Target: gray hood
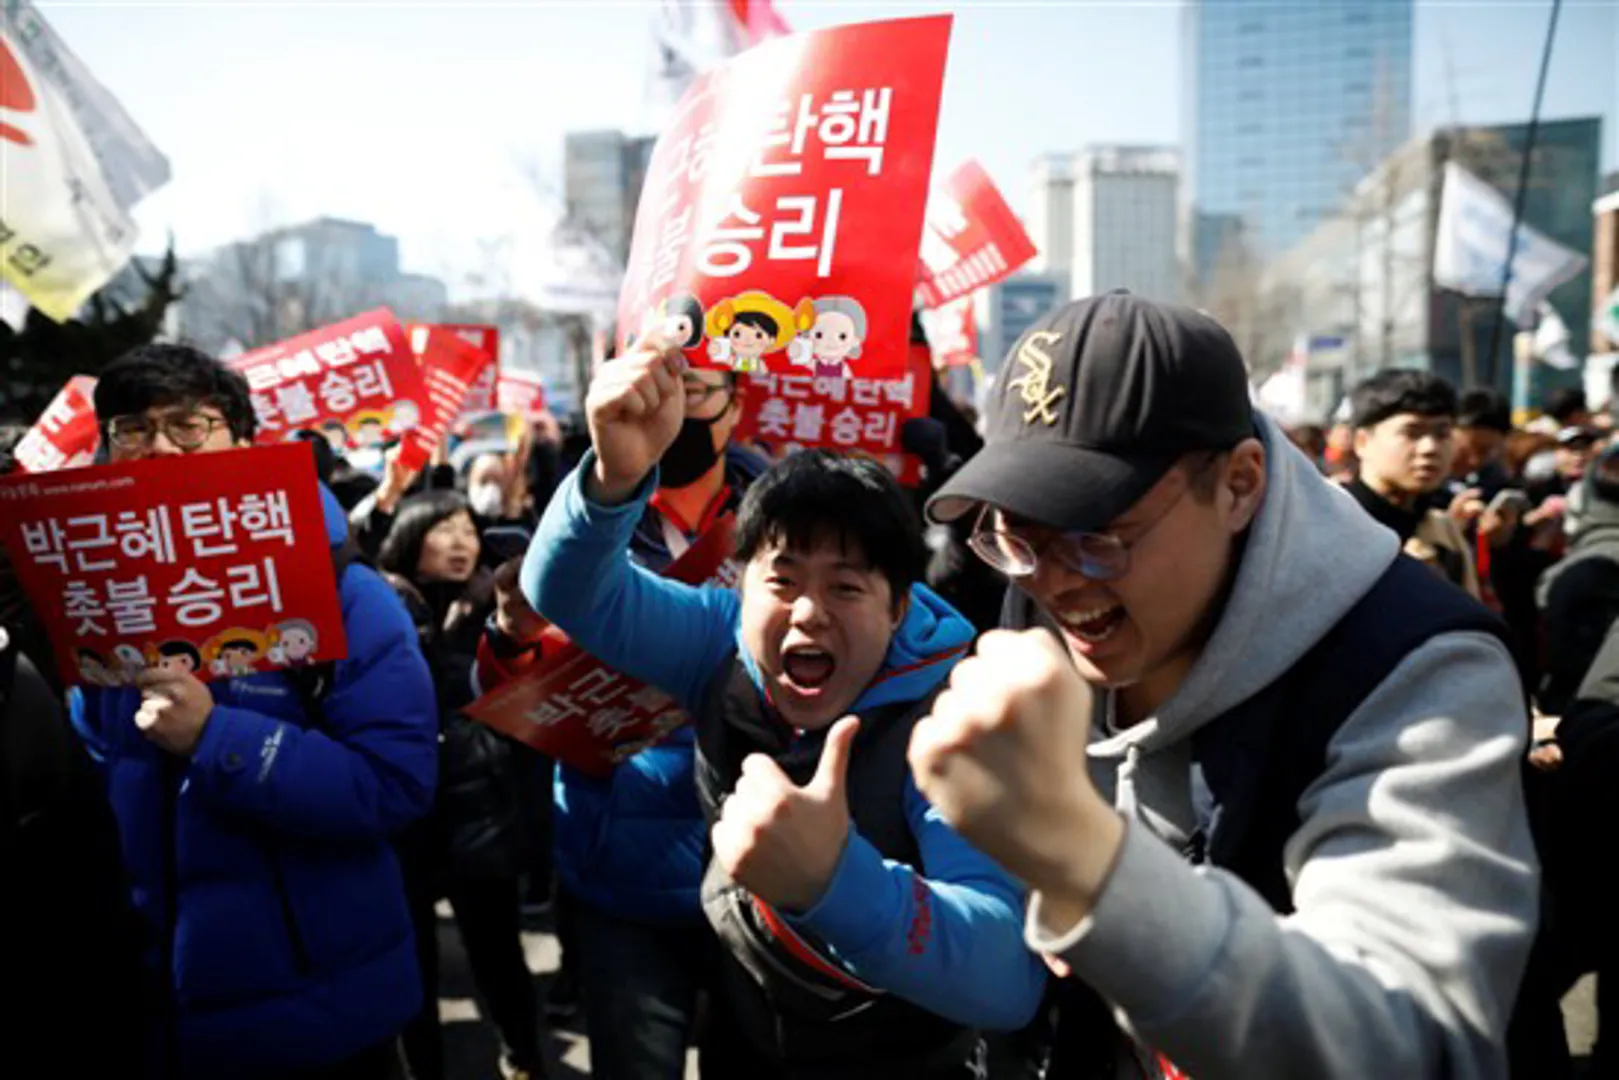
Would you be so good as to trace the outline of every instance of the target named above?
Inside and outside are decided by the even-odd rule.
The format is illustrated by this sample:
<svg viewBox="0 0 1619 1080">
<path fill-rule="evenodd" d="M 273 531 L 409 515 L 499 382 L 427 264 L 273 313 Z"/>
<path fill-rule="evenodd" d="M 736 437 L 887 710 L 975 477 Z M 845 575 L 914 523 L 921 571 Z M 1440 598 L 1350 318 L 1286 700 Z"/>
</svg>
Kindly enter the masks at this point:
<svg viewBox="0 0 1619 1080">
<path fill-rule="evenodd" d="M 1194 731 L 1279 678 L 1338 622 L 1393 562 L 1401 547 L 1394 533 L 1373 520 L 1341 487 L 1322 476 L 1268 416 L 1255 414 L 1266 453 L 1267 488 L 1262 507 L 1250 530 L 1233 590 L 1212 637 L 1177 692 L 1155 716 L 1091 745 L 1093 758 L 1117 758 L 1133 747 L 1144 754 L 1186 740 Z"/>
</svg>

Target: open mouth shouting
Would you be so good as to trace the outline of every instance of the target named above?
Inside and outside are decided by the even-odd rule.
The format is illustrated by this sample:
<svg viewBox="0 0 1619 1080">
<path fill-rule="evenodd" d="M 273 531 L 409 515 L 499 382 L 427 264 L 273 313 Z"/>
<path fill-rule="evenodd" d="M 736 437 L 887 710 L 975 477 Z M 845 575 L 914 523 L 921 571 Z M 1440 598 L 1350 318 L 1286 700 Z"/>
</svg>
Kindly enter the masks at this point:
<svg viewBox="0 0 1619 1080">
<path fill-rule="evenodd" d="M 1068 608 L 1057 613 L 1057 617 L 1067 636 L 1085 652 L 1093 651 L 1112 638 L 1124 623 L 1126 615 L 1123 605 L 1116 603 L 1097 603 L 1084 608 Z"/>
<path fill-rule="evenodd" d="M 837 668 L 837 660 L 830 651 L 810 643 L 786 646 L 782 652 L 782 682 L 787 689 L 802 697 L 815 697 L 824 689 L 834 676 Z"/>
</svg>

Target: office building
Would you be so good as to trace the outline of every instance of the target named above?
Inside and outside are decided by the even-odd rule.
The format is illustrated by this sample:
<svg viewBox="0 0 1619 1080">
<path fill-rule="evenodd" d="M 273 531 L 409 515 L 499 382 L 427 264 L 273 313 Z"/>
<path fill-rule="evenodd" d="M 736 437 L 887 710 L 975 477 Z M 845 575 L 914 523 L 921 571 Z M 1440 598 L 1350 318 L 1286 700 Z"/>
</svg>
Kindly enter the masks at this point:
<svg viewBox="0 0 1619 1080">
<path fill-rule="evenodd" d="M 655 143 L 653 137 L 633 137 L 616 130 L 567 133 L 564 148 L 564 201 L 569 221 L 605 246 L 622 266 L 628 256 L 639 198 Z"/>
<path fill-rule="evenodd" d="M 1496 298 L 1467 298 L 1432 283 L 1432 258 L 1446 161 L 1453 160 L 1512 199 L 1527 139 L 1527 124 L 1448 128 L 1408 142 L 1374 171 L 1335 215 L 1266 267 L 1260 289 L 1264 324 L 1275 328 L 1278 338 L 1298 334 L 1340 335 L 1346 341 L 1338 359 L 1319 363 L 1312 355 L 1309 375 L 1313 405 L 1328 412 L 1347 388 L 1376 369 L 1392 366 L 1427 368 L 1460 386 L 1486 384 L 1511 391 L 1513 323 L 1507 319 L 1496 329 L 1502 306 Z M 1575 252 L 1592 253 L 1603 121 L 1593 117 L 1541 122 L 1522 217 L 1526 224 Z M 1547 299 L 1570 329 L 1570 352 L 1583 356 L 1590 348 L 1593 294 L 1591 266 L 1553 290 Z M 1574 375 L 1537 364 L 1529 398 L 1536 401 L 1552 387 L 1576 382 Z M 1269 370 L 1280 362 L 1278 341 L 1247 353 L 1256 370 Z"/>
<path fill-rule="evenodd" d="M 1029 232 L 1040 252 L 1031 267 L 1037 272 L 1061 275 L 1067 282 L 1070 297 L 1079 298 L 1121 287 L 1160 301 L 1176 301 L 1182 294 L 1177 238 L 1179 160 L 1173 148 L 1102 145 L 1070 155 L 1049 155 L 1034 164 Z"/>
<path fill-rule="evenodd" d="M 1183 247 L 1200 279 L 1208 277 L 1224 247 L 1240 241 L 1261 259 L 1289 249 L 1338 206 L 1361 177 L 1408 139 L 1411 131 L 1413 0 L 1312 0 L 1308 3 L 1262 4 L 1220 0 L 1189 0 L 1182 13 L 1182 140 L 1186 155 Z"/>
</svg>

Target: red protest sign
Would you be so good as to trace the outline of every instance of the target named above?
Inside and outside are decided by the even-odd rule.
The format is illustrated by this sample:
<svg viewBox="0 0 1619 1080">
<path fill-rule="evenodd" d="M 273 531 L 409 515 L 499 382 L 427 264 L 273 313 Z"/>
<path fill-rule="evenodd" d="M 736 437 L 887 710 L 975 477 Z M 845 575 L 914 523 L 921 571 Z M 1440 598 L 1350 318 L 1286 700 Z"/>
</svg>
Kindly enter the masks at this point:
<svg viewBox="0 0 1619 1080">
<path fill-rule="evenodd" d="M 373 447 L 416 427 L 422 417 L 426 395 L 422 379 L 402 328 L 389 310 L 380 308 L 336 324 L 237 357 L 228 363 L 247 378 L 259 426 L 258 443 L 281 442 L 303 429 L 319 429 L 337 449 Z"/>
<path fill-rule="evenodd" d="M 933 339 L 933 349 L 936 365 L 940 367 L 957 366 L 969 366 L 979 359 L 979 343 L 974 298 L 969 294 L 952 301 L 937 310 L 934 322 L 936 333 Z"/>
<path fill-rule="evenodd" d="M 922 275 L 918 285 L 925 306 L 934 308 L 1005 278 L 1035 256 L 1036 249 L 1022 225 L 977 161 L 969 161 L 956 170 L 929 202 L 921 245 Z"/>
<path fill-rule="evenodd" d="M 900 432 L 906 419 L 927 415 L 930 402 L 930 356 L 925 347 L 907 351 L 907 370 L 901 379 L 815 378 L 808 374 L 754 375 L 745 385 L 745 405 L 735 438 L 765 444 L 781 457 L 809 446 L 864 453 L 878 458 L 906 485 L 920 482 L 921 460 L 903 452 Z"/>
<path fill-rule="evenodd" d="M 702 76 L 693 85 L 654 151 L 643 190 L 618 315 L 621 351 L 654 327 L 665 329 L 683 345 L 691 362 L 753 374 L 803 367 L 813 376 L 901 377 L 908 334 L 916 252 L 920 240 L 951 18 L 940 16 L 845 26 L 769 41 Z"/>
<path fill-rule="evenodd" d="M 560 642 L 533 672 L 486 695 L 463 710 L 467 715 L 589 775 L 603 777 L 624 759 L 663 740 L 688 719 L 686 714 L 663 692 L 613 670 L 552 629 L 547 649 Z M 723 517 L 665 571 L 667 577 L 691 584 L 710 582 L 730 587 L 738 581 L 737 567 L 729 560 L 733 549 L 734 517 Z"/>
<path fill-rule="evenodd" d="M 462 341 L 480 350 L 490 358 L 490 362 L 470 386 L 460 416 L 465 417 L 472 414 L 491 411 L 496 408 L 496 387 L 500 364 L 499 327 L 487 324 L 436 324 L 443 329 L 451 332 Z"/>
<path fill-rule="evenodd" d="M 420 424 L 405 435 L 400 453 L 402 464 L 409 468 L 420 468 L 464 411 L 469 392 L 485 371 L 493 370 L 494 362 L 492 355 L 465 341 L 453 328 L 412 323 L 407 329 L 411 348 L 418 358 L 426 391 L 426 409 Z"/>
<path fill-rule="evenodd" d="M 204 679 L 301 666 L 345 656 L 346 642 L 311 446 L 298 443 L 213 453 L 202 468 L 192 455 L 170 456 L 35 476 L 0 478 L 0 538 L 35 609 L 47 627 L 65 680 L 92 685 L 124 685 L 148 665 L 190 671 Z"/>
<path fill-rule="evenodd" d="M 75 376 L 68 381 L 33 426 L 13 449 L 13 456 L 24 472 L 41 473 L 87 465 L 92 461 L 99 439 L 99 432 L 92 394 L 97 380 L 88 376 Z"/>
<path fill-rule="evenodd" d="M 539 376 L 529 372 L 506 370 L 499 373 L 496 391 L 496 406 L 501 413 L 524 416 L 531 419 L 547 410 L 544 388 Z"/>
</svg>

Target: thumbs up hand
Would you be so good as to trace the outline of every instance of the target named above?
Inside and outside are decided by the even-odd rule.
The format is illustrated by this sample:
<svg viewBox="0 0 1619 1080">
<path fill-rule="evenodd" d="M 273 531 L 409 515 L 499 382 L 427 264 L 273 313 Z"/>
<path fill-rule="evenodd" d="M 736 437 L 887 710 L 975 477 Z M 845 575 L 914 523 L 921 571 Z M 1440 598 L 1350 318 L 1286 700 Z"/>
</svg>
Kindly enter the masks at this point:
<svg viewBox="0 0 1619 1080">
<path fill-rule="evenodd" d="M 766 755 L 754 754 L 745 759 L 735 791 L 726 799 L 712 833 L 714 856 L 732 880 L 774 907 L 794 914 L 810 910 L 824 895 L 841 858 L 850 827 L 846 782 L 849 760 L 860 722 L 856 717 L 845 717 L 829 730 L 816 773 L 805 786 L 799 787 Z"/>
</svg>

